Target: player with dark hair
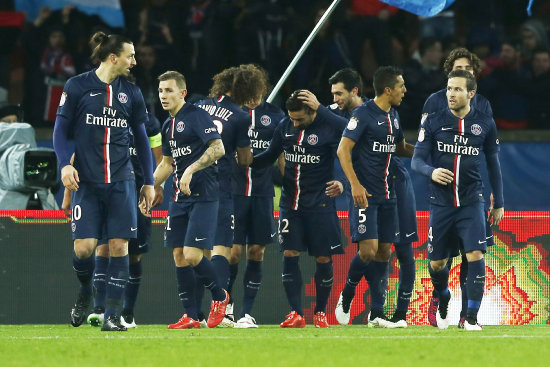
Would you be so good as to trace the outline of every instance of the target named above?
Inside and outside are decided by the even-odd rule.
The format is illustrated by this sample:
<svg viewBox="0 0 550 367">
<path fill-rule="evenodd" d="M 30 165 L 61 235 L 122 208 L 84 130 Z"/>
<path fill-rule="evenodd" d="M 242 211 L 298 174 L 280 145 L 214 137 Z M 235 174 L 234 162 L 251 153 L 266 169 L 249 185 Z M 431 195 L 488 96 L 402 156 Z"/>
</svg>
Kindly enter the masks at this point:
<svg viewBox="0 0 550 367">
<path fill-rule="evenodd" d="M 316 112 L 302 101 L 299 96 L 302 91 L 297 90 L 285 101 L 289 116 L 284 118 L 274 132 L 273 138 L 267 150 L 254 157 L 253 167 L 258 168 L 270 165 L 283 153 L 285 162 L 282 193 L 280 202 L 279 239 L 283 253 L 283 263 L 282 280 L 291 311 L 282 323 L 280 327 L 304 327 L 306 323 L 301 303 L 302 291 L 302 279 L 299 263 L 299 256 L 302 251 L 306 251 L 316 259 L 315 285 L 316 289 L 316 304 L 314 312 L 314 326 L 320 328 L 328 328 L 326 308 L 333 282 L 333 272 L 332 255 L 344 253 L 340 237 L 340 228 L 333 199 L 343 192 L 342 179 L 334 179 L 333 170 L 336 148 L 347 120 L 331 114 L 326 107 L 320 106 Z M 336 120 L 330 122 L 326 119 Z"/>
<path fill-rule="evenodd" d="M 251 119 L 249 114 L 242 110 L 243 106 L 255 107 L 260 104 L 267 88 L 265 77 L 262 71 L 254 65 L 241 65 L 237 67 L 229 68 L 214 76 L 214 84 L 211 89 L 210 98 L 198 102 L 197 106 L 208 112 L 213 122 L 216 126 L 224 144 L 225 154 L 218 162 L 219 172 L 218 176 L 220 192 L 217 229 L 212 254 L 212 262 L 218 275 L 220 284 L 227 290 L 230 276 L 229 261 L 233 244 L 234 216 L 231 180 L 232 174 L 232 164 L 237 154 L 237 163 L 241 166 L 248 166 L 252 159 L 248 130 L 251 124 Z M 221 326 L 234 327 L 234 321 L 226 317 Z"/>
<path fill-rule="evenodd" d="M 235 216 L 234 244 L 231 250 L 230 267 L 230 278 L 228 291 L 230 295 L 236 278 L 243 245 L 246 245 L 246 267 L 243 279 L 243 286 L 244 290 L 241 316 L 235 324 L 236 328 L 256 328 L 257 324 L 255 318 L 251 316 L 255 299 L 261 285 L 262 273 L 262 266 L 266 245 L 275 241 L 277 232 L 273 225 L 273 198 L 274 194 L 273 181 L 273 175 L 274 165 L 263 168 L 241 167 L 233 160 L 232 190 Z M 253 154 L 256 155 L 266 150 L 280 121 L 285 117 L 284 112 L 276 106 L 265 101 L 255 108 L 244 107 L 251 117 L 252 123 L 248 132 Z M 229 318 L 233 317 L 233 304 L 231 303 L 228 307 L 226 312 Z M 267 74 L 261 68 L 266 86 L 268 83 Z"/>
<path fill-rule="evenodd" d="M 485 276 L 485 264 L 483 256 L 487 247 L 485 219 L 483 204 L 483 186 L 480 170 L 481 161 L 480 153 L 484 152 L 492 188 L 495 196 L 495 202 L 490 215 L 494 225 L 498 225 L 503 216 L 504 208 L 502 186 L 502 178 L 498 156 L 499 145 L 495 123 L 491 116 L 471 107 L 470 102 L 476 92 L 477 84 L 473 75 L 464 69 L 450 72 L 447 84 L 447 92 L 448 108 L 428 115 L 421 127 L 411 167 L 416 171 L 431 178 L 430 211 L 428 246 L 429 269 L 433 285 L 439 296 L 439 302 L 436 318 L 437 325 L 441 330 L 448 327 L 448 305 L 451 297 L 448 287 L 449 268 L 447 266 L 448 258 L 456 249 L 457 241 L 450 241 L 451 236 L 459 236 L 468 262 L 466 286 L 468 297 L 467 309 L 464 325 L 465 330 L 480 331 L 481 327 L 477 322 L 477 315 L 484 292 Z M 432 166 L 427 163 L 431 157 Z"/>
<path fill-rule="evenodd" d="M 110 260 L 107 270 L 105 321 L 102 327 L 103 331 L 125 331 L 126 327 L 120 324 L 120 308 L 122 295 L 127 281 L 129 272 L 128 239 L 136 237 L 137 225 L 137 207 L 134 176 L 129 153 L 129 126 L 134 134 L 136 151 L 142 167 L 144 177 L 139 199 L 142 212 L 149 212 L 154 198 L 151 152 L 144 126 L 147 116 L 143 96 L 138 87 L 127 80 L 131 68 L 136 65 L 134 46 L 130 40 L 122 36 L 98 32 L 91 37 L 97 45 L 92 55 L 101 62 L 98 68 L 71 78 L 66 82 L 59 106 L 54 131 L 54 147 L 60 163 L 62 182 L 68 190 L 73 191 L 71 225 L 74 242 L 73 266 L 81 284 L 79 295 L 71 313 L 71 324 L 77 328 L 86 319 L 88 307 L 92 298 L 92 278 L 94 267 L 93 253 L 98 239 L 104 235 L 109 241 Z M 70 135 L 74 136 L 75 144 L 74 166 L 71 162 L 71 153 L 68 149 L 67 140 Z"/>
<path fill-rule="evenodd" d="M 148 253 L 151 240 L 152 223 L 150 218 L 138 212 L 137 238 L 129 240 L 129 277 L 125 288 L 123 306 L 121 316 L 121 324 L 129 328 L 137 328 L 134 313 L 134 308 L 141 282 L 143 254 Z M 88 316 L 87 321 L 91 326 L 102 326 L 104 319 L 106 288 L 106 272 L 109 262 L 109 248 L 107 239 L 100 239 L 95 252 L 95 265 L 93 278 L 94 296 L 92 313 Z M 160 123 L 154 115 L 148 113 L 148 119 L 145 123 L 145 127 L 152 153 L 158 166 L 162 158 Z M 130 127 L 130 145 L 129 150 L 136 181 L 136 189 L 138 193 L 143 183 L 143 171 L 137 158 L 132 129 Z M 151 206 L 154 207 L 161 204 L 163 200 L 163 188 L 158 186 L 155 190 L 155 199 Z M 66 189 L 62 207 L 67 209 L 70 205 L 70 192 Z"/>
<path fill-rule="evenodd" d="M 464 48 L 458 48 L 451 51 L 444 64 L 444 70 L 447 76 L 451 71 L 458 70 L 465 70 L 470 72 L 477 78 L 481 71 L 480 61 L 477 55 Z M 446 87 L 432 94 L 425 102 L 422 113 L 421 125 L 429 114 L 442 110 L 446 110 L 448 107 L 446 92 Z M 458 327 L 463 328 L 467 307 L 468 297 L 466 283 L 466 278 L 468 262 L 465 254 L 462 250 L 461 255 L 462 258 L 460 268 L 460 282 L 462 301 L 462 305 Z M 469 103 L 473 109 L 479 110 L 487 115 L 492 116 L 493 114 L 490 102 L 483 95 L 476 93 Z M 428 313 L 428 321 L 432 326 L 437 327 L 436 316 L 439 300 L 438 292 L 434 289 L 430 302 Z M 486 223 L 486 232 L 487 246 L 494 246 L 494 239 L 491 224 L 488 220 Z M 490 189 L 488 186 L 484 193 L 485 199 L 485 212 L 489 213 L 491 206 Z M 459 254 L 458 248 L 456 253 L 451 253 L 448 264 L 450 270 L 452 266 L 453 258 Z"/>
<path fill-rule="evenodd" d="M 338 321 L 342 324 L 348 324 L 350 317 L 350 307 L 355 294 L 355 288 L 367 270 L 369 263 L 374 261 L 380 264 L 367 275 L 373 285 L 373 301 L 369 318 L 369 325 L 379 327 L 397 327 L 394 323 L 387 320 L 383 312 L 384 298 L 383 280 L 387 273 L 387 268 L 392 244 L 396 239 L 398 219 L 396 205 L 395 192 L 389 170 L 394 155 L 412 156 L 413 146 L 405 142 L 400 126 L 398 114 L 393 107 L 400 105 L 406 90 L 401 69 L 388 66 L 379 68 L 375 73 L 373 83 L 376 95 L 374 99 L 353 110 L 352 115 L 344 132 L 338 148 L 338 156 L 351 186 L 352 202 L 350 200 L 350 228 L 352 241 L 359 243 L 359 251 L 351 262 L 345 287 L 340 295 L 335 312 Z"/>
<path fill-rule="evenodd" d="M 205 111 L 185 101 L 187 93 L 186 82 L 183 75 L 174 71 L 168 71 L 159 76 L 159 98 L 164 109 L 171 114 L 162 126 L 162 140 L 163 159 L 154 173 L 154 183 L 157 188 L 174 172 L 174 197 L 170 205 L 165 228 L 165 245 L 173 248 L 173 254 L 176 270 L 179 297 L 186 312 L 176 323 L 168 325 L 168 329 L 177 329 L 200 328 L 195 292 L 196 287 L 195 274 L 212 293 L 212 301 L 207 326 L 215 328 L 223 319 L 229 296 L 216 274 L 213 264 L 203 254 L 204 250 L 211 250 L 215 236 L 219 189 L 216 177 L 217 169 L 215 162 L 224 155 L 224 147 L 217 129 Z"/>
</svg>

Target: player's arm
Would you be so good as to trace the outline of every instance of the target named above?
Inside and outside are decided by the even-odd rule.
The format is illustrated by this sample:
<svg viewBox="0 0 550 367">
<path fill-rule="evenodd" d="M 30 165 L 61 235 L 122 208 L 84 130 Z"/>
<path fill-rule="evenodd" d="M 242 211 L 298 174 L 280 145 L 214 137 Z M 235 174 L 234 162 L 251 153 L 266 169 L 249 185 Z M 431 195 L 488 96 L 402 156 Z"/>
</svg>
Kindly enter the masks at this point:
<svg viewBox="0 0 550 367">
<path fill-rule="evenodd" d="M 247 118 L 239 120 L 237 135 L 237 146 L 236 150 L 237 160 L 238 165 L 242 167 L 247 167 L 252 163 L 253 157 L 252 151 L 250 145 L 250 139 L 248 135 L 248 131 L 251 125 L 251 121 L 250 116 L 247 115 Z"/>
<path fill-rule="evenodd" d="M 367 197 L 372 195 L 368 193 L 366 189 L 361 185 L 354 170 L 352 162 L 352 156 L 351 152 L 357 142 L 347 137 L 343 136 L 340 141 L 337 151 L 337 155 L 343 170 L 350 184 L 354 205 L 360 208 L 366 208 L 368 205 L 368 201 Z"/>
<path fill-rule="evenodd" d="M 452 182 L 454 174 L 450 171 L 446 169 L 433 167 L 427 163 L 431 153 L 431 134 L 429 131 L 429 127 L 426 122 L 422 128 L 420 129 L 418 141 L 415 147 L 411 163 L 411 168 L 415 171 L 430 178 L 435 182 L 442 185 L 446 185 Z"/>
<path fill-rule="evenodd" d="M 141 211 L 147 213 L 150 211 L 155 195 L 153 187 L 153 167 L 149 143 L 144 124 L 142 122 L 133 128 L 136 151 L 143 171 L 144 179 L 144 183 L 140 190 L 139 199 L 138 203 Z"/>
<path fill-rule="evenodd" d="M 321 105 L 316 96 L 311 92 L 307 90 L 302 90 L 298 95 L 298 99 L 302 100 L 304 103 L 306 105 L 312 109 L 317 112 L 318 117 L 327 122 L 333 127 L 337 130 L 341 132 L 345 129 L 348 121 L 344 118 L 332 112 L 325 106 Z"/>
<path fill-rule="evenodd" d="M 157 167 L 160 164 L 163 158 L 162 153 L 162 139 L 160 131 L 159 133 L 149 137 L 149 142 L 153 156 Z M 154 186 L 155 192 L 155 197 L 151 207 L 155 207 L 163 203 L 164 195 L 164 188 L 160 186 Z"/>
<path fill-rule="evenodd" d="M 490 182 L 493 192 L 494 204 L 492 206 L 488 220 L 492 222 L 495 226 L 499 224 L 502 219 L 504 212 L 503 185 L 502 175 L 498 153 L 498 139 L 496 133 L 496 127 L 493 121 L 493 128 L 486 139 L 485 148 L 484 146 L 488 173 Z"/>
<path fill-rule="evenodd" d="M 402 157 L 412 158 L 413 157 L 415 146 L 406 142 L 404 138 L 403 140 L 396 144 L 396 155 Z"/>
<path fill-rule="evenodd" d="M 173 160 L 172 156 L 163 156 L 162 159 L 155 169 L 153 176 L 154 185 L 155 189 L 161 187 L 171 174 L 173 170 L 172 164 Z"/>
<path fill-rule="evenodd" d="M 240 166 L 245 167 L 249 166 L 252 163 L 253 159 L 252 151 L 250 146 L 245 146 L 247 147 L 237 147 L 236 152 L 237 150 L 237 162 Z"/>
<path fill-rule="evenodd" d="M 79 178 L 77 170 L 72 165 L 70 162 L 71 158 L 71 153 L 68 148 L 68 138 L 67 140 L 69 126 L 70 122 L 67 118 L 61 115 L 57 115 L 54 127 L 53 140 L 54 149 L 58 159 L 61 170 L 61 179 L 65 188 L 71 191 L 77 191 L 79 186 L 78 187 Z"/>
<path fill-rule="evenodd" d="M 64 190 L 63 198 L 61 208 L 64 212 L 67 217 L 69 217 L 70 213 L 71 201 L 72 200 L 71 195 L 71 191 L 65 187 Z M 75 154 L 73 153 L 70 160 L 70 164 L 74 166 L 74 162 Z"/>
<path fill-rule="evenodd" d="M 270 165 L 274 163 L 279 157 L 283 151 L 282 138 L 282 132 L 281 134 L 283 124 L 279 124 L 275 130 L 271 141 L 268 148 L 262 152 L 257 155 L 253 157 L 253 161 L 250 166 L 254 168 L 262 168 Z M 281 172 L 284 176 L 284 167 Z"/>
<path fill-rule="evenodd" d="M 221 139 L 213 139 L 208 142 L 208 147 L 202 155 L 197 160 L 187 167 L 182 176 L 180 182 L 180 189 L 183 193 L 187 195 L 191 195 L 190 184 L 192 177 L 194 173 L 203 169 L 211 165 L 225 154 L 223 143 Z"/>
</svg>

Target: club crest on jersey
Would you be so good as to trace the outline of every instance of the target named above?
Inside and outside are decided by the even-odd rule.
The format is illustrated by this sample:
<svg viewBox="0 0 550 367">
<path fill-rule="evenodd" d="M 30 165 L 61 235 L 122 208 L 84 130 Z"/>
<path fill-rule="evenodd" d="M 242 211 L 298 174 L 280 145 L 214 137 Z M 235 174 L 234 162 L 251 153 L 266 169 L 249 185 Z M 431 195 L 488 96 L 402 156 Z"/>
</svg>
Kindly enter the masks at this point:
<svg viewBox="0 0 550 367">
<path fill-rule="evenodd" d="M 348 123 L 347 128 L 349 130 L 353 130 L 357 128 L 358 123 L 358 119 L 355 117 L 351 117 Z"/>
<path fill-rule="evenodd" d="M 364 224 L 360 224 L 358 227 L 358 231 L 360 234 L 364 234 L 366 231 L 366 226 Z"/>
<path fill-rule="evenodd" d="M 67 93 L 65 92 L 63 92 L 60 99 L 59 106 L 63 106 L 65 104 L 67 96 Z"/>
<path fill-rule="evenodd" d="M 278 239 L 280 244 L 284 243 L 283 242 L 283 238 L 282 234 L 279 234 L 279 239 Z"/>
<path fill-rule="evenodd" d="M 177 133 L 178 132 L 182 132 L 184 130 L 185 126 L 184 122 L 183 121 L 179 121 L 176 126 Z"/>
<path fill-rule="evenodd" d="M 393 122 L 395 128 L 398 129 L 399 129 L 399 123 L 397 118 L 395 118 Z"/>
<path fill-rule="evenodd" d="M 127 103 L 128 99 L 128 97 L 125 93 L 121 92 L 120 92 L 117 97 L 120 102 L 124 104 Z"/>
<path fill-rule="evenodd" d="M 310 145 L 316 145 L 318 141 L 318 136 L 314 134 L 310 134 L 312 135 L 309 135 L 307 140 Z"/>
<path fill-rule="evenodd" d="M 420 142 L 424 141 L 425 135 L 425 129 L 423 128 L 421 128 L 419 132 L 418 138 L 418 142 Z"/>
<path fill-rule="evenodd" d="M 74 223 L 72 223 L 71 226 L 72 232 L 75 232 L 76 228 L 76 224 Z"/>
<path fill-rule="evenodd" d="M 261 124 L 265 126 L 267 126 L 271 124 L 271 118 L 267 115 L 262 115 L 260 119 Z"/>
<path fill-rule="evenodd" d="M 433 245 L 430 243 L 428 243 L 427 248 L 428 253 L 432 253 L 433 251 Z"/>
<path fill-rule="evenodd" d="M 482 129 L 480 125 L 476 124 L 473 124 L 471 127 L 471 132 L 476 136 L 481 134 L 482 133 Z"/>
</svg>

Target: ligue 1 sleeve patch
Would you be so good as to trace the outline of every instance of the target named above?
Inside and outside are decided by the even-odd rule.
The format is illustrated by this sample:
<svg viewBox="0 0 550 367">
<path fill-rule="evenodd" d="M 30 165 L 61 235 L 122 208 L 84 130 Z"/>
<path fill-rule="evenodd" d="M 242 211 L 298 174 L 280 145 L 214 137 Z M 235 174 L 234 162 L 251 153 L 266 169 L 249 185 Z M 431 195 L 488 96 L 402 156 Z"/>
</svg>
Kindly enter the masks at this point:
<svg viewBox="0 0 550 367">
<path fill-rule="evenodd" d="M 353 130 L 357 128 L 358 123 L 358 119 L 355 117 L 351 117 L 348 123 L 347 128 L 349 130 Z"/>
<path fill-rule="evenodd" d="M 67 96 L 67 93 L 65 92 L 63 92 L 60 99 L 59 106 L 63 106 L 65 104 Z"/>
<path fill-rule="evenodd" d="M 418 138 L 418 142 L 420 142 L 424 141 L 425 135 L 425 129 L 423 128 L 421 128 L 419 132 Z"/>
</svg>

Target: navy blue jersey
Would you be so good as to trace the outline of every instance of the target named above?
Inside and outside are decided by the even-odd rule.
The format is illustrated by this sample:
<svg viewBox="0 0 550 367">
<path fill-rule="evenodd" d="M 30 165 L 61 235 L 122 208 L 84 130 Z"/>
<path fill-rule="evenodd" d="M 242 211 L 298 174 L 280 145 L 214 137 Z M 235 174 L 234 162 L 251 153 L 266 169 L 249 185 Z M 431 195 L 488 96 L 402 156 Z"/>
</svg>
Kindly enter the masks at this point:
<svg viewBox="0 0 550 367">
<path fill-rule="evenodd" d="M 231 179 L 232 163 L 235 159 L 235 152 L 238 147 L 245 147 L 250 146 L 250 140 L 248 136 L 248 130 L 251 124 L 251 117 L 237 105 L 231 101 L 230 97 L 223 95 L 216 98 L 211 98 L 197 102 L 197 106 L 207 111 L 221 136 L 224 145 L 225 155 L 218 160 L 220 191 L 224 192 L 231 193 Z"/>
<path fill-rule="evenodd" d="M 194 105 L 185 103 L 175 116 L 167 119 L 164 123 L 162 129 L 162 152 L 164 156 L 169 156 L 173 157 L 174 181 L 174 201 L 180 202 L 193 201 L 208 201 L 217 200 L 219 196 L 219 187 L 217 179 L 217 170 L 216 163 L 194 173 L 190 185 L 191 196 L 184 195 L 179 188 L 179 180 L 187 167 L 199 159 L 208 147 L 208 142 L 214 139 L 221 139 L 216 127 L 212 122 L 209 115 Z"/>
<path fill-rule="evenodd" d="M 267 149 L 272 138 L 275 130 L 279 123 L 285 116 L 284 112 L 279 108 L 274 105 L 267 102 L 264 102 L 253 111 L 245 107 L 245 111 L 249 113 L 252 123 L 248 133 L 250 140 L 250 145 L 252 149 L 253 155 L 257 155 Z M 263 167 L 265 168 L 240 167 L 234 159 L 232 161 L 233 168 L 232 175 L 232 187 L 234 195 L 249 196 L 274 196 L 273 179 L 273 166 Z"/>
<path fill-rule="evenodd" d="M 344 132 L 343 136 L 351 139 L 357 143 L 352 151 L 352 158 L 353 166 L 359 181 L 372 196 L 382 196 L 388 199 L 396 196 L 392 189 L 393 183 L 389 176 L 389 170 L 393 154 L 396 150 L 397 144 L 404 140 L 397 111 L 393 108 L 386 112 L 379 108 L 374 101 L 371 100 L 353 110 L 352 115 Z"/>
<path fill-rule="evenodd" d="M 130 136 L 130 144 L 129 149 L 131 161 L 134 170 L 136 182 L 143 182 L 143 171 L 141 165 L 137 156 L 137 152 L 134 143 L 134 138 L 132 130 L 130 126 L 129 130 Z M 145 124 L 146 133 L 148 137 L 153 137 L 159 134 L 161 130 L 160 123 L 156 117 L 149 115 L 149 117 Z"/>
<path fill-rule="evenodd" d="M 461 206 L 483 201 L 483 185 L 480 171 L 482 152 L 488 155 L 498 153 L 499 149 L 496 126 L 492 117 L 472 108 L 468 115 L 463 119 L 456 117 L 448 108 L 428 115 L 420 130 L 413 160 L 424 157 L 431 157 L 433 168 L 444 168 L 450 170 L 455 175 L 452 184 L 446 185 L 440 185 L 431 180 L 431 194 L 430 199 L 433 204 L 445 206 Z"/>
<path fill-rule="evenodd" d="M 274 132 L 273 138 L 268 149 L 254 158 L 253 166 L 265 166 L 274 162 L 280 154 L 284 152 L 285 164 L 285 170 L 283 178 L 283 188 L 279 207 L 295 210 L 335 210 L 334 199 L 325 195 L 326 183 L 334 179 L 333 172 L 337 146 L 338 146 L 345 123 L 343 118 L 341 128 L 317 114 L 313 123 L 304 130 L 296 129 L 289 117 L 285 117 Z"/>
<path fill-rule="evenodd" d="M 78 171 L 80 180 L 99 183 L 108 183 L 125 180 L 134 179 L 133 169 L 130 161 L 129 146 L 129 127 L 136 129 L 141 124 L 148 120 L 145 103 L 140 89 L 123 77 L 118 77 L 110 84 L 102 82 L 97 76 L 94 70 L 70 78 L 65 85 L 58 109 L 57 114 L 64 117 L 69 121 L 71 133 L 75 142 L 75 155 L 74 166 Z"/>
<path fill-rule="evenodd" d="M 430 114 L 442 110 L 447 109 L 448 105 L 446 94 L 446 89 L 442 89 L 430 95 L 425 102 L 422 112 L 424 118 L 425 114 Z M 491 106 L 489 102 L 485 97 L 481 95 L 476 93 L 470 103 L 471 108 L 475 109 L 489 116 L 493 116 L 493 112 Z"/>
</svg>

